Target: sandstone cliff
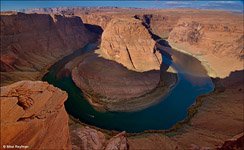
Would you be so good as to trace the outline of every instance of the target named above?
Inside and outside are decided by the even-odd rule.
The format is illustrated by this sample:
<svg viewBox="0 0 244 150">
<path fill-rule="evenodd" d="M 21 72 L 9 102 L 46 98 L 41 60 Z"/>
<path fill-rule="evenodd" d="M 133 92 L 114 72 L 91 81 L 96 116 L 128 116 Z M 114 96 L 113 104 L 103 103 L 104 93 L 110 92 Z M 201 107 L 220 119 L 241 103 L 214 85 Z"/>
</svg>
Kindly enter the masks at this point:
<svg viewBox="0 0 244 150">
<path fill-rule="evenodd" d="M 1 66 L 1 79 L 3 79 L 3 82 L 10 80 L 18 80 L 20 72 L 26 72 L 26 79 L 33 74 L 41 71 L 51 64 L 52 64 L 60 58 L 69 54 L 78 49 L 82 47 L 94 38 L 94 35 L 89 32 L 84 26 L 81 19 L 78 17 L 67 17 L 58 15 L 38 14 L 30 14 L 16 13 L 18 14 L 6 15 L 1 15 L 1 56 L 0 60 Z M 14 73 L 18 74 L 13 77 L 9 75 Z M 4 72 L 12 72 L 9 74 Z"/>
<path fill-rule="evenodd" d="M 0 98 L 1 106 L 1 147 L 4 145 L 20 145 L 29 146 L 28 149 L 71 149 L 71 145 L 69 137 L 68 121 L 68 117 L 66 112 L 64 108 L 64 101 L 68 98 L 66 93 L 44 82 L 38 81 L 21 81 L 15 83 L 8 86 L 1 87 L 1 100 Z"/>
<path fill-rule="evenodd" d="M 210 17 L 206 19 L 190 18 L 183 18 L 179 20 L 176 26 L 170 33 L 168 40 L 173 47 L 177 49 L 182 50 L 195 56 L 202 61 L 209 70 L 211 76 L 216 77 L 225 77 L 229 75 L 231 71 L 239 70 L 243 69 L 243 42 L 244 38 L 243 33 L 243 20 L 237 14 L 234 18 L 234 15 L 224 18 L 223 16 L 217 17 Z"/>
<path fill-rule="evenodd" d="M 101 56 L 107 59 L 109 59 L 120 63 L 126 67 L 131 70 L 140 71 L 140 72 L 152 70 L 159 70 L 161 63 L 162 59 L 160 53 L 155 51 L 155 46 L 156 42 L 152 39 L 150 33 L 140 20 L 135 19 L 131 18 L 125 18 L 121 19 L 112 19 L 108 24 L 102 35 L 102 39 L 100 51 L 99 51 Z"/>
</svg>

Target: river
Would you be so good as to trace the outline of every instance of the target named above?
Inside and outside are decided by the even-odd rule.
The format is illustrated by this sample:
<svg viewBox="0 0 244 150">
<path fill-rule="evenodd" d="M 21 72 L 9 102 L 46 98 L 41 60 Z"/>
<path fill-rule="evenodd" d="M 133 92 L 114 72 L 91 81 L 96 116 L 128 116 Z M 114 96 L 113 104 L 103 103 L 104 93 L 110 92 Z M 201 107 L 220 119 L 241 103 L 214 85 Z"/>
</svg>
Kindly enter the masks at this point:
<svg viewBox="0 0 244 150">
<path fill-rule="evenodd" d="M 187 109 L 197 100 L 195 99 L 199 96 L 210 92 L 215 88 L 211 80 L 206 74 L 200 62 L 191 56 L 174 51 L 168 52 L 172 55 L 173 61 L 172 61 L 167 58 L 163 58 L 165 64 L 169 65 L 177 71 L 178 80 L 176 85 L 172 88 L 168 94 L 162 98 L 160 102 L 143 110 L 132 112 L 100 112 L 95 110 L 82 95 L 82 91 L 77 87 L 72 80 L 71 76 L 59 78 L 56 78 L 56 74 L 63 68 L 65 64 L 76 57 L 96 48 L 96 44 L 92 43 L 87 45 L 83 48 L 76 51 L 72 54 L 63 58 L 52 66 L 47 74 L 43 78 L 43 80 L 48 82 L 61 89 L 66 91 L 68 94 L 68 99 L 65 103 L 65 107 L 67 112 L 74 117 L 79 119 L 81 122 L 110 130 L 114 130 L 132 132 L 141 132 L 145 130 L 162 130 L 169 129 L 178 122 L 184 120 L 187 116 Z"/>
</svg>

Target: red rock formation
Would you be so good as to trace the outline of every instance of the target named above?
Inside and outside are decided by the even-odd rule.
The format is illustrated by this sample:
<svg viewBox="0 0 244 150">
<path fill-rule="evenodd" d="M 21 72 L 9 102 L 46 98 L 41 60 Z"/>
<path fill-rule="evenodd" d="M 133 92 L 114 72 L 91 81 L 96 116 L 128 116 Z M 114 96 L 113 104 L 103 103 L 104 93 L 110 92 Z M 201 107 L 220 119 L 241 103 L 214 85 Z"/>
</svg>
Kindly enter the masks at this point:
<svg viewBox="0 0 244 150">
<path fill-rule="evenodd" d="M 44 82 L 38 81 L 21 81 L 15 83 L 8 86 L 1 87 L 1 100 L 0 98 L 1 106 L 1 147 L 4 145 L 22 145 L 27 146 L 31 149 L 71 149 L 70 144 L 68 124 L 68 117 L 66 112 L 64 108 L 64 102 L 67 98 L 67 94 L 64 92 Z"/>
<path fill-rule="evenodd" d="M 105 148 L 105 150 L 116 150 L 114 149 L 119 150 L 126 150 L 128 149 L 127 142 L 127 138 L 125 136 L 126 132 L 124 132 L 126 131 L 122 132 L 111 138 L 108 142 Z"/>
<path fill-rule="evenodd" d="M 116 105 L 123 107 L 123 104 L 116 104 L 119 102 L 123 102 L 125 105 L 131 99 L 144 95 L 149 92 L 156 88 L 159 83 L 160 79 L 160 71 L 150 71 L 141 73 L 129 70 L 120 64 L 116 63 L 116 62 L 104 59 L 105 58 L 98 57 L 94 54 L 88 54 L 80 61 L 79 65 L 72 70 L 72 78 L 76 85 L 83 90 L 92 101 L 98 103 L 106 105 L 107 104 Z M 131 107 L 127 106 L 128 109 L 136 108 L 136 104 L 134 102 Z M 107 106 L 111 109 L 114 107 L 111 107 Z M 138 102 L 141 104 L 143 101 Z"/>
<path fill-rule="evenodd" d="M 106 139 L 104 134 L 101 132 L 91 128 L 87 127 L 80 127 L 71 131 L 71 135 L 72 149 L 77 150 L 79 149 L 84 150 L 126 150 L 128 149 L 127 142 L 126 133 L 124 132 L 122 132 L 114 136 L 108 140 Z"/>
<path fill-rule="evenodd" d="M 161 61 L 162 61 L 160 53 L 154 51 L 154 49 L 156 42 L 152 39 L 150 34 L 146 27 L 144 27 L 142 21 L 132 18 L 124 18 L 122 19 L 114 19 L 110 21 L 103 33 L 102 36 L 101 48 L 100 53 L 102 57 L 112 60 L 122 64 L 126 67 L 131 70 L 140 71 L 158 70 L 160 69 Z"/>
<path fill-rule="evenodd" d="M 65 56 L 82 47 L 94 38 L 94 35 L 89 32 L 84 26 L 81 19 L 78 17 L 72 17 L 56 15 L 51 16 L 47 14 L 29 14 L 17 13 L 19 14 L 5 15 L 1 15 L 1 55 L 0 59 L 1 67 L 1 71 L 5 72 L 12 71 L 19 71 L 26 72 L 41 71 L 49 65 L 54 63 L 56 61 L 61 57 Z"/>
<path fill-rule="evenodd" d="M 81 128 L 75 129 L 75 130 L 71 132 L 71 141 L 73 141 L 73 148 L 71 149 L 80 149 L 99 150 L 103 149 L 104 145 L 106 140 L 104 134 L 101 132 L 94 129 L 88 128 L 90 127 L 84 127 L 86 128 Z"/>
</svg>

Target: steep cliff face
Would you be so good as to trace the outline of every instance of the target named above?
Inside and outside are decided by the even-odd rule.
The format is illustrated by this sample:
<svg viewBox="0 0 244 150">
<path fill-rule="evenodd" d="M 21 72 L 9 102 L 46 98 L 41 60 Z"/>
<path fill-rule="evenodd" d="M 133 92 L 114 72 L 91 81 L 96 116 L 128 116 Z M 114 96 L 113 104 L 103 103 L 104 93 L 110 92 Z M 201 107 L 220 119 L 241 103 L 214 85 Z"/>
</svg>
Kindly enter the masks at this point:
<svg viewBox="0 0 244 150">
<path fill-rule="evenodd" d="M 146 27 L 145 27 L 141 21 L 133 18 L 125 18 L 121 19 L 112 19 L 108 24 L 102 35 L 102 39 L 100 51 L 99 51 L 101 56 L 107 59 L 109 59 L 120 63 L 126 67 L 131 70 L 140 71 L 140 72 L 152 70 L 159 70 L 162 59 L 161 54 L 155 51 L 155 46 L 156 42 L 152 39 L 150 34 Z"/>
<path fill-rule="evenodd" d="M 81 19 L 78 17 L 67 17 L 58 15 L 38 14 L 30 14 L 16 13 L 18 14 L 6 15 L 1 15 L 1 56 L 0 60 L 1 66 L 1 72 L 10 72 L 14 71 L 29 72 L 36 72 L 40 71 L 49 65 L 55 62 L 59 58 L 68 54 L 82 47 L 94 38 L 94 35 L 89 32 L 84 26 Z M 5 79 L 2 74 L 0 78 Z"/>
<path fill-rule="evenodd" d="M 69 140 L 68 118 L 67 114 L 64 108 L 64 102 L 67 98 L 67 94 L 59 89 L 52 86 L 47 83 L 39 81 L 22 81 L 14 83 L 8 86 L 1 87 L 1 100 L 0 98 L 1 106 L 1 147 L 4 145 L 22 145 L 27 146 L 31 149 L 71 149 L 70 138 Z"/>
<path fill-rule="evenodd" d="M 221 15 L 219 18 L 214 17 L 210 17 L 206 19 L 201 20 L 196 18 L 181 18 L 175 28 L 170 33 L 168 40 L 172 46 L 178 49 L 183 50 L 189 53 L 194 55 L 203 61 L 206 61 L 213 71 L 213 76 L 224 77 L 228 76 L 230 72 L 235 70 L 239 70 L 243 68 L 242 62 L 243 56 L 243 38 L 244 40 L 243 31 L 243 20 L 238 16 L 232 15 L 232 19 L 230 16 L 225 18 Z M 218 23 L 216 20 L 218 19 Z"/>
</svg>

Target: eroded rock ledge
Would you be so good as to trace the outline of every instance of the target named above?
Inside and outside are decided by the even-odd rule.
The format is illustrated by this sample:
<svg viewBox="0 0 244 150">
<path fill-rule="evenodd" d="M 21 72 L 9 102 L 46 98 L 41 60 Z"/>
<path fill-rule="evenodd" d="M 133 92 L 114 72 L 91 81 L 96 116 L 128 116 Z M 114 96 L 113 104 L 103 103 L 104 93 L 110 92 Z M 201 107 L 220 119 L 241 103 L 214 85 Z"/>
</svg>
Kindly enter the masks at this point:
<svg viewBox="0 0 244 150">
<path fill-rule="evenodd" d="M 32 149 L 71 149 L 71 145 L 69 135 L 68 120 L 68 116 L 65 110 L 64 106 L 64 102 L 67 98 L 67 93 L 59 89 L 52 86 L 45 82 L 37 81 L 21 81 L 15 83 L 8 86 L 1 87 L 1 130 L 1 145 L 25 145 Z"/>
</svg>

